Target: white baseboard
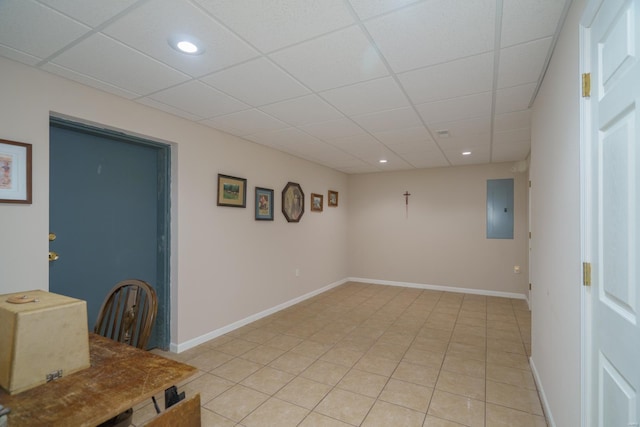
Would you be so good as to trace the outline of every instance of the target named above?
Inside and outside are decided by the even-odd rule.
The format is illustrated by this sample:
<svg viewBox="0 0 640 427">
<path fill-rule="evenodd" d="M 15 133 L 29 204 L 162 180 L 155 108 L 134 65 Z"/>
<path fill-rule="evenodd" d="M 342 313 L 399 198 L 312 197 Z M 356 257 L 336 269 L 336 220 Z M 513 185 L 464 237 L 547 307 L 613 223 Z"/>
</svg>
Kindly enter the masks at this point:
<svg viewBox="0 0 640 427">
<path fill-rule="evenodd" d="M 413 288 L 451 292 L 474 294 L 479 295 L 501 297 L 507 298 L 522 299 L 526 300 L 527 299 L 525 294 L 488 290 L 464 288 L 452 286 L 434 285 L 405 282 L 390 281 L 370 279 L 364 278 L 350 277 L 347 281 L 366 283 Z"/>
<path fill-rule="evenodd" d="M 250 323 L 296 304 L 338 286 L 350 281 L 356 282 L 414 288 L 452 292 L 465 293 L 509 298 L 526 299 L 526 295 L 522 294 L 496 291 L 462 288 L 449 286 L 423 284 L 389 281 L 352 277 L 348 277 L 306 294 L 288 301 L 215 330 L 208 333 L 179 344 L 170 343 L 170 351 L 176 353 L 180 353 L 210 340 L 216 338 Z"/>
<path fill-rule="evenodd" d="M 539 396 L 541 401 L 544 413 L 549 427 L 556 427 L 550 408 L 548 401 L 537 370 L 534 362 L 533 358 L 529 357 L 529 362 L 538 391 Z"/>
<path fill-rule="evenodd" d="M 343 279 L 306 294 L 283 303 L 220 328 L 200 336 L 179 344 L 170 343 L 170 351 L 174 353 L 180 353 L 210 340 L 216 338 L 241 327 L 284 309 L 341 285 L 347 282 L 347 279 Z"/>
</svg>

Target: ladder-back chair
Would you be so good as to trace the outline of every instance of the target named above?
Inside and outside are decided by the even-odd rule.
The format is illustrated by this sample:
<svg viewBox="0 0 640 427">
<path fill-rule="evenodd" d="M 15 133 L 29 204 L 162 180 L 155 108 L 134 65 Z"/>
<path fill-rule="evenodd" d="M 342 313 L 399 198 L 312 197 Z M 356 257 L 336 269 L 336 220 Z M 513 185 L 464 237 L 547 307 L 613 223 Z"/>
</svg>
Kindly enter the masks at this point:
<svg viewBox="0 0 640 427">
<path fill-rule="evenodd" d="M 94 332 L 105 337 L 142 349 L 146 349 L 156 317 L 158 304 L 155 290 L 147 283 L 141 280 L 129 279 L 118 283 L 110 292 L 101 306 L 95 326 Z"/>
</svg>

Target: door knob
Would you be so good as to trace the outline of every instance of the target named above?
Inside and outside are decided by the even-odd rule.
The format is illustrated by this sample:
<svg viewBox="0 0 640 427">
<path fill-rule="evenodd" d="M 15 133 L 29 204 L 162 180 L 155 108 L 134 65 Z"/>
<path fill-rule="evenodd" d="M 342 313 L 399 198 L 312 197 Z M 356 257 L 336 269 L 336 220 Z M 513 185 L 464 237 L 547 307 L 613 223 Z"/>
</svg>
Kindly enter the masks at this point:
<svg viewBox="0 0 640 427">
<path fill-rule="evenodd" d="M 54 251 L 50 251 L 49 254 L 49 261 L 51 262 L 55 261 L 59 259 L 59 255 L 55 252 Z"/>
<path fill-rule="evenodd" d="M 49 239 L 49 241 L 54 241 L 56 238 L 57 237 L 55 233 L 49 233 L 48 237 Z"/>
</svg>

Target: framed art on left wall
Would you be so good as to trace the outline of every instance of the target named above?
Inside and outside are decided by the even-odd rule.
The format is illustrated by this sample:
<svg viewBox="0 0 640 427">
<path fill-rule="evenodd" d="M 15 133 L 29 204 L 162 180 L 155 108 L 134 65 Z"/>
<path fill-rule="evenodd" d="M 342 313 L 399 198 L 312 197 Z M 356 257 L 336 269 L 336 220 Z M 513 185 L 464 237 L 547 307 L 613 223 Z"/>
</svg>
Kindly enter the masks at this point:
<svg viewBox="0 0 640 427">
<path fill-rule="evenodd" d="M 30 144 L 0 139 L 0 202 L 5 203 L 13 203 L 32 204 L 32 145 Z"/>
<path fill-rule="evenodd" d="M 218 174 L 218 183 L 217 206 L 224 206 L 246 208 L 246 187 L 247 179 L 235 177 L 227 175 Z"/>
</svg>

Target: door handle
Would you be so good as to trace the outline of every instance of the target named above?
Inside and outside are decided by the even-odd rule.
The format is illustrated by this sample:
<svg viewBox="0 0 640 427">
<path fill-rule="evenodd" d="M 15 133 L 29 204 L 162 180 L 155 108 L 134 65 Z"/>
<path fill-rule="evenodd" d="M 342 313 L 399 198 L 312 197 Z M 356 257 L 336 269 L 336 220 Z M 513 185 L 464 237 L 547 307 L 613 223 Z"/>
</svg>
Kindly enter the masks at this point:
<svg viewBox="0 0 640 427">
<path fill-rule="evenodd" d="M 55 252 L 53 251 L 49 251 L 49 261 L 51 262 L 55 261 L 59 259 L 59 255 Z"/>
</svg>

